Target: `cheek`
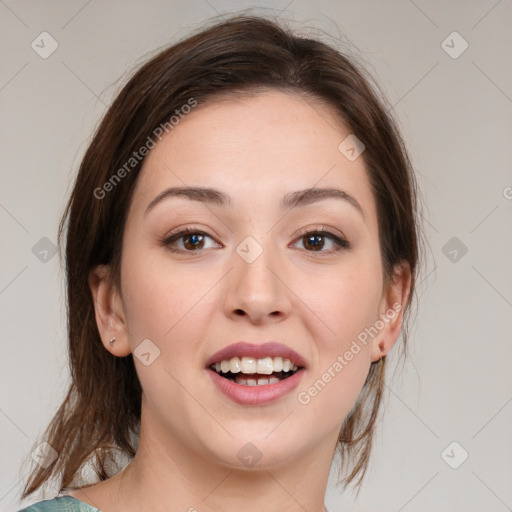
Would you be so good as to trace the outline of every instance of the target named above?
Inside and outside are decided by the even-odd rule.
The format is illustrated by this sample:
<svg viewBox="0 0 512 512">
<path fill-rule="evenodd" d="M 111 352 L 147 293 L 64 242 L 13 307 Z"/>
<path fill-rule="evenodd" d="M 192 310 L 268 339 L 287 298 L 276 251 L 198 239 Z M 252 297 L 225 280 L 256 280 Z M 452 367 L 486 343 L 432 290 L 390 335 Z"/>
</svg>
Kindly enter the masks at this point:
<svg viewBox="0 0 512 512">
<path fill-rule="evenodd" d="M 371 361 L 371 338 L 368 334 L 368 329 L 372 327 L 378 318 L 378 309 L 382 291 L 382 280 L 380 259 L 370 256 L 363 256 L 359 258 L 347 259 L 346 265 L 341 265 L 336 272 L 315 273 L 314 286 L 302 284 L 298 296 L 306 297 L 305 304 L 314 314 L 309 328 L 316 340 L 318 355 L 318 363 L 301 390 L 303 394 L 298 397 L 300 403 L 311 406 L 312 411 L 322 414 L 328 409 L 336 417 L 336 421 L 341 423 L 354 405 L 367 377 Z"/>
<path fill-rule="evenodd" d="M 143 387 L 150 394 L 167 391 L 174 388 L 173 398 L 181 397 L 179 386 L 169 375 L 174 376 L 178 382 L 188 382 L 192 373 L 196 366 L 202 368 L 202 362 L 197 356 L 205 342 L 215 309 L 219 307 L 220 300 L 216 286 L 223 273 L 215 273 L 211 271 L 201 271 L 193 265 L 174 265 L 163 251 L 159 253 L 148 251 L 144 254 L 135 252 L 126 255 L 124 263 L 127 270 L 123 284 L 123 290 L 130 343 L 136 357 L 137 349 L 142 340 L 149 339 L 159 349 L 159 357 L 151 367 L 145 367 L 135 360 Z M 166 388 L 159 389 L 165 383 Z"/>
<path fill-rule="evenodd" d="M 372 254 L 349 255 L 337 268 L 325 266 L 314 269 L 300 268 L 296 270 L 297 274 L 293 279 L 293 288 L 297 295 L 303 302 L 304 306 L 312 312 L 310 328 L 322 344 L 322 353 L 330 357 L 335 352 L 342 350 L 366 328 L 372 325 L 378 317 L 379 304 L 381 299 L 383 282 L 381 272 L 380 259 Z"/>
<path fill-rule="evenodd" d="M 216 279 L 203 273 L 181 270 L 170 264 L 165 258 L 153 256 L 148 252 L 144 254 L 135 252 L 126 255 L 123 265 L 126 271 L 122 279 L 127 326 L 137 372 L 148 401 L 159 411 L 181 407 L 185 400 L 182 384 L 190 388 L 191 365 L 197 364 L 197 353 L 203 341 L 210 319 L 209 310 L 212 306 L 213 294 L 207 294 L 208 290 L 214 286 Z M 147 366 L 137 356 L 141 342 L 149 339 L 156 348 L 151 345 L 149 351 L 153 359 L 152 351 L 159 355 Z"/>
<path fill-rule="evenodd" d="M 214 286 L 215 281 L 212 277 L 199 272 L 192 271 L 191 267 L 181 268 L 171 264 L 164 251 L 134 251 L 127 254 L 123 262 L 123 269 L 127 269 L 123 278 L 123 294 L 126 306 L 126 311 L 129 330 L 131 334 L 148 337 L 152 336 L 164 342 L 182 323 L 186 323 L 187 317 L 194 312 L 194 308 L 201 305 L 202 299 L 210 288 Z"/>
</svg>

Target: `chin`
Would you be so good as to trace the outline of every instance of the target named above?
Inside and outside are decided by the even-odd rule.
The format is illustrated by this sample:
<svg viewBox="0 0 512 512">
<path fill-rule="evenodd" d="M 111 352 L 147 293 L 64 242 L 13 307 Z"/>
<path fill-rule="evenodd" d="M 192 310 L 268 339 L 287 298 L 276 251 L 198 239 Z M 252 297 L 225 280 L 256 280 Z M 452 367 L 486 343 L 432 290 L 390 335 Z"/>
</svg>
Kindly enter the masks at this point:
<svg viewBox="0 0 512 512">
<path fill-rule="evenodd" d="M 298 443 L 290 443 L 290 438 L 286 439 L 289 443 L 285 444 L 283 442 L 282 435 L 275 434 L 273 439 L 271 439 L 272 435 L 268 436 L 269 429 L 262 433 L 261 431 L 252 436 L 246 431 L 245 435 L 241 438 L 233 437 L 229 442 L 225 442 L 212 448 L 211 454 L 217 463 L 230 469 L 255 471 L 260 470 L 269 470 L 274 469 L 286 463 L 297 456 L 303 446 Z"/>
</svg>

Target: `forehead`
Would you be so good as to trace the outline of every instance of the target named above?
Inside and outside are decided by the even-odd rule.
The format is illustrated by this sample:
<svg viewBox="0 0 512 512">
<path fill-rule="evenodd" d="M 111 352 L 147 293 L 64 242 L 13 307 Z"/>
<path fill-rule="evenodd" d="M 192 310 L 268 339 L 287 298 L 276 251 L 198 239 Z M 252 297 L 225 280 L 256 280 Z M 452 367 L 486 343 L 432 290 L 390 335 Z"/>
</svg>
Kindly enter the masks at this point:
<svg viewBox="0 0 512 512">
<path fill-rule="evenodd" d="M 233 207 L 249 206 L 248 199 L 259 204 L 280 201 L 287 192 L 312 187 L 339 187 L 355 196 L 369 217 L 376 214 L 362 157 L 350 162 L 339 149 L 339 144 L 351 134 L 331 107 L 305 96 L 277 91 L 267 91 L 248 97 L 236 97 L 224 98 L 196 108 L 181 119 L 177 125 L 158 142 L 145 159 L 138 179 L 134 201 L 144 206 L 166 187 L 177 186 L 202 186 L 224 190 L 233 200 Z"/>
</svg>

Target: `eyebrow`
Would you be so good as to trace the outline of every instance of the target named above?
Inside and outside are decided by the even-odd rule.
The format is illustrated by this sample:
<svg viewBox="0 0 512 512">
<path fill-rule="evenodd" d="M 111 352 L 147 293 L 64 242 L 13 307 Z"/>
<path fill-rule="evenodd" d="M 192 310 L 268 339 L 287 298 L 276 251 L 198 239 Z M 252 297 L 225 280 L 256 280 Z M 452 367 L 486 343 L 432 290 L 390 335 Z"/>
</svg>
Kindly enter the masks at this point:
<svg viewBox="0 0 512 512">
<path fill-rule="evenodd" d="M 280 206 L 282 210 L 306 206 L 322 200 L 331 199 L 339 199 L 347 202 L 353 206 L 364 218 L 364 213 L 362 208 L 358 201 L 352 196 L 343 190 L 335 188 L 309 188 L 303 190 L 292 192 L 285 195 Z M 154 198 L 147 206 L 144 215 L 145 215 L 159 203 L 167 199 L 174 197 L 185 197 L 191 200 L 215 205 L 225 207 L 231 205 L 230 197 L 221 191 L 212 188 L 202 187 L 190 187 L 172 187 L 163 191 Z"/>
</svg>

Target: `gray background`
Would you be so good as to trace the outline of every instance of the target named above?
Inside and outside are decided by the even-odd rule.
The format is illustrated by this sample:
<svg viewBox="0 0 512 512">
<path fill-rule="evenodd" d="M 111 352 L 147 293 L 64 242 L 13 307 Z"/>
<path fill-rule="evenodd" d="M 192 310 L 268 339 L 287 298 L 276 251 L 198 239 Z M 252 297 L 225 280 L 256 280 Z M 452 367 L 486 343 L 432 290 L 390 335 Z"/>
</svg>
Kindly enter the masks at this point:
<svg viewBox="0 0 512 512">
<path fill-rule="evenodd" d="M 39 2 L 0 0 L 0 27 L 3 65 L 0 72 L 1 136 L 1 165 L 0 222 L 3 236 L 0 283 L 2 355 L 0 359 L 1 510 L 16 511 L 28 465 L 21 465 L 59 405 L 69 378 L 66 354 L 63 277 L 58 256 L 46 251 L 56 242 L 56 228 L 73 177 L 97 122 L 127 74 L 159 47 L 183 37 L 209 17 L 251 7 L 250 12 L 278 16 L 297 27 L 315 27 L 314 36 L 324 34 L 327 42 L 346 45 L 346 37 L 385 91 L 408 144 L 424 198 L 424 221 L 430 248 L 421 279 L 420 304 L 406 364 L 389 376 L 385 415 L 376 441 L 371 472 L 358 498 L 329 486 L 325 504 L 333 511 L 512 511 L 511 371 L 512 285 L 511 273 L 512 145 L 512 4 L 511 0 L 435 1 L 307 1 L 244 2 L 213 0 L 129 2 L 88 0 Z M 45 30 L 59 43 L 56 51 L 44 60 L 30 45 Z M 456 470 L 451 467 L 461 463 L 465 451 L 470 455 Z M 459 56 L 465 40 L 470 46 Z"/>
</svg>

